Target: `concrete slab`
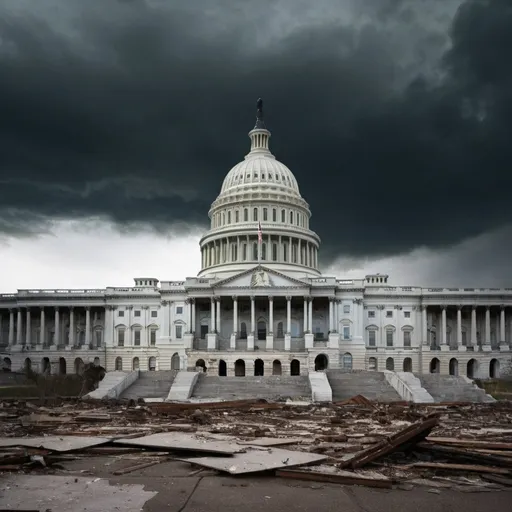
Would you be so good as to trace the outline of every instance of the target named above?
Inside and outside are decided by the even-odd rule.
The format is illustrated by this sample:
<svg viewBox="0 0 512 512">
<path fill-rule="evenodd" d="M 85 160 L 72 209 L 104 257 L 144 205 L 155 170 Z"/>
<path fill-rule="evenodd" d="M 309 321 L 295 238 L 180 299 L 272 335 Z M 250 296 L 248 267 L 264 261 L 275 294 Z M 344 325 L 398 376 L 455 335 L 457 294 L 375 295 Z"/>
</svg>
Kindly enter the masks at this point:
<svg viewBox="0 0 512 512">
<path fill-rule="evenodd" d="M 310 384 L 313 402 L 332 402 L 332 390 L 326 374 L 323 372 L 309 372 L 308 376 Z"/>
<path fill-rule="evenodd" d="M 279 446 L 295 444 L 300 443 L 304 439 L 296 437 L 297 438 L 258 438 L 253 440 L 245 441 L 237 441 L 238 444 L 243 445 L 249 445 L 265 447 L 274 446 Z"/>
<path fill-rule="evenodd" d="M 173 450 L 203 452 L 230 455 L 244 451 L 244 447 L 238 446 L 237 444 L 226 441 L 217 441 L 197 437 L 196 435 L 180 432 L 169 432 L 165 433 L 160 433 L 133 439 L 119 439 L 113 442 L 116 444 L 134 446 L 139 446 L 145 448 L 149 447 L 163 450 L 168 449 Z"/>
<path fill-rule="evenodd" d="M 240 454 L 235 454 L 231 457 L 210 457 L 186 458 L 179 459 L 187 462 L 236 475 L 301 465 L 312 464 L 327 459 L 327 456 L 311 453 L 287 450 L 277 448 L 267 449 L 259 449 L 248 447 L 247 452 Z"/>
<path fill-rule="evenodd" d="M 83 449 L 108 443 L 113 438 L 85 436 L 47 436 L 45 437 L 23 438 L 0 438 L 0 447 L 22 446 L 26 447 L 39 448 L 60 452 L 66 452 Z"/>
<path fill-rule="evenodd" d="M 10 475 L 2 479 L 0 501 L 0 509 L 7 510 L 50 510 L 54 512 L 101 512 L 119 510 L 126 512 L 139 512 L 148 500 L 155 496 L 157 492 L 144 490 L 143 485 L 135 484 L 112 486 L 107 480 L 91 477 L 87 478 L 71 476 L 39 475 Z"/>
</svg>

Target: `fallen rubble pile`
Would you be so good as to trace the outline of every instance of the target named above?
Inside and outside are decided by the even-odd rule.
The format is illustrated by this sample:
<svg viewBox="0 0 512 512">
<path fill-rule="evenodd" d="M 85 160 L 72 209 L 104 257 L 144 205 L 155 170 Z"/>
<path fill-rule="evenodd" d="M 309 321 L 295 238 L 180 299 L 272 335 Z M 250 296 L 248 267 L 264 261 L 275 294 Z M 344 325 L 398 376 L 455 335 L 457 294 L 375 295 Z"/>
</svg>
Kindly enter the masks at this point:
<svg viewBox="0 0 512 512">
<path fill-rule="evenodd" d="M 72 459 L 103 455 L 122 456 L 135 453 L 147 459 L 116 474 L 124 474 L 170 460 L 185 461 L 199 468 L 207 468 L 233 475 L 272 471 L 277 477 L 387 488 L 397 487 L 407 489 L 414 485 L 437 487 L 455 486 L 463 490 L 499 489 L 512 486 L 512 403 L 420 405 L 371 403 L 362 396 L 344 402 L 327 405 L 296 405 L 254 400 L 208 403 L 183 403 L 125 404 L 118 402 L 62 402 L 59 406 L 45 407 L 22 401 L 0 403 L 0 471 L 65 471 L 64 463 Z"/>
</svg>

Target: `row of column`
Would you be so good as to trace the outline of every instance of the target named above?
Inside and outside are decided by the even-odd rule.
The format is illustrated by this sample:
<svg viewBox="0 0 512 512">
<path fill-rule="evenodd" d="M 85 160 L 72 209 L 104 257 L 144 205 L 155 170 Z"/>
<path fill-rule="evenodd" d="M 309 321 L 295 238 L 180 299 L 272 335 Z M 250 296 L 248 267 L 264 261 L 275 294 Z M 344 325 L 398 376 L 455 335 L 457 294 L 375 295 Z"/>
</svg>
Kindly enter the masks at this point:
<svg viewBox="0 0 512 512">
<path fill-rule="evenodd" d="M 17 313 L 16 324 L 16 340 L 14 337 L 15 323 L 14 310 L 10 308 L 8 344 L 11 346 L 15 344 L 19 345 L 23 344 L 27 345 L 31 345 L 32 317 L 30 308 L 26 308 L 25 317 L 25 329 L 23 329 L 23 319 L 22 308 L 18 308 L 16 312 Z M 54 305 L 54 344 L 58 345 L 60 341 L 60 308 Z M 44 345 L 46 342 L 46 320 L 45 307 L 40 307 L 40 333 L 39 344 Z M 75 343 L 75 330 L 74 307 L 69 305 L 69 339 L 69 344 L 73 346 Z M 86 315 L 85 343 L 88 345 L 91 341 L 91 326 L 90 307 L 85 307 Z"/>
<path fill-rule="evenodd" d="M 477 306 L 472 306 L 471 313 L 470 346 L 477 346 Z M 491 337 L 491 329 L 490 306 L 485 306 L 485 326 L 484 337 L 482 341 L 482 345 L 490 345 Z M 441 320 L 440 345 L 446 345 L 447 341 L 447 318 L 446 314 L 447 306 L 442 304 L 441 309 Z M 506 344 L 506 324 L 505 307 L 501 305 L 500 310 L 499 335 L 499 344 Z M 458 346 L 462 346 L 462 306 L 457 306 L 457 324 L 456 337 Z M 429 344 L 428 333 L 427 306 L 422 306 L 422 316 L 423 340 L 425 344 Z"/>
</svg>

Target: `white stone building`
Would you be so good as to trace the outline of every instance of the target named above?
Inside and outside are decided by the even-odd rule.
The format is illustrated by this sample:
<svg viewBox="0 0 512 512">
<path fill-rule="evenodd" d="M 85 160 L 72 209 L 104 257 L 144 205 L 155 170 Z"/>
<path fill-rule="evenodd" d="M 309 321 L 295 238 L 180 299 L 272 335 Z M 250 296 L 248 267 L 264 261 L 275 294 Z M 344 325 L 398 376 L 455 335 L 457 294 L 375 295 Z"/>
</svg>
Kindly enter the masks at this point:
<svg viewBox="0 0 512 512">
<path fill-rule="evenodd" d="M 200 241 L 201 267 L 198 276 L 175 282 L 143 277 L 135 279 L 135 286 L 77 290 L 20 290 L 16 293 L 0 295 L 0 355 L 5 369 L 20 370 L 29 364 L 35 371 L 78 372 L 84 362 L 95 362 L 109 369 L 169 370 L 206 366 L 208 373 L 223 375 L 302 374 L 315 369 L 334 368 L 448 373 L 487 378 L 510 372 L 512 336 L 512 288 L 498 289 L 447 288 L 426 288 L 390 285 L 387 275 L 370 275 L 354 280 L 322 275 L 318 267 L 319 236 L 309 228 L 311 213 L 292 172 L 269 151 L 270 132 L 266 129 L 259 102 L 255 129 L 250 132 L 251 148 L 245 159 L 230 170 L 210 210 L 211 228 Z"/>
</svg>

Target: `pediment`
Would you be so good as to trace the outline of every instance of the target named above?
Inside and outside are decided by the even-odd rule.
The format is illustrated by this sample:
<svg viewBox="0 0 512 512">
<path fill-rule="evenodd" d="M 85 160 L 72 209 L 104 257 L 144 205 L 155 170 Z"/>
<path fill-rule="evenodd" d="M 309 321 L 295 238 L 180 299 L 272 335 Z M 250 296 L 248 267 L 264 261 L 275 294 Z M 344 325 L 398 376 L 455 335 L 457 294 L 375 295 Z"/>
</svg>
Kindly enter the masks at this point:
<svg viewBox="0 0 512 512">
<path fill-rule="evenodd" d="M 215 288 L 246 288 L 257 289 L 288 288 L 301 288 L 310 287 L 309 282 L 302 281 L 298 279 L 290 277 L 280 272 L 268 268 L 264 266 L 258 266 L 217 282 L 212 285 Z"/>
</svg>

